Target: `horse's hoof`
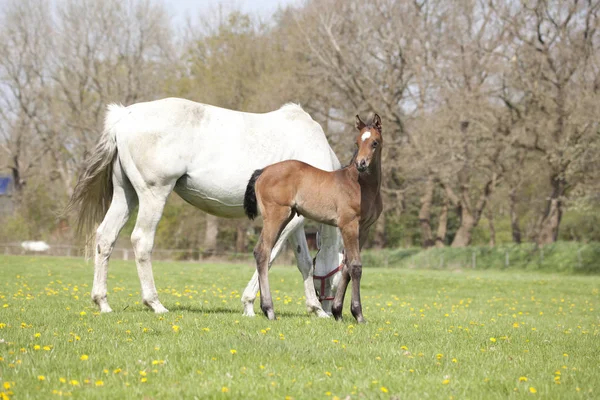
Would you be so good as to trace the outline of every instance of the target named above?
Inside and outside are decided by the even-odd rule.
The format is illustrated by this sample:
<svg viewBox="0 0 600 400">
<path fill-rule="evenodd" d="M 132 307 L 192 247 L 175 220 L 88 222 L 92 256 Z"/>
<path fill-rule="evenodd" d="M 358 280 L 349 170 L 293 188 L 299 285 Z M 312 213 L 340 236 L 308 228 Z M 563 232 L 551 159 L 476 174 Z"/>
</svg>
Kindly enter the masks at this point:
<svg viewBox="0 0 600 400">
<path fill-rule="evenodd" d="M 100 312 L 103 313 L 109 313 L 113 312 L 112 308 L 110 306 L 106 305 L 102 306 L 100 306 Z"/>
<path fill-rule="evenodd" d="M 330 318 L 330 315 L 325 312 L 326 311 L 321 310 L 317 310 L 316 313 L 319 318 Z"/>
<path fill-rule="evenodd" d="M 248 317 L 255 317 L 256 315 L 253 309 L 244 309 L 243 314 L 243 316 Z"/>
<path fill-rule="evenodd" d="M 160 314 L 170 312 L 160 303 L 156 305 L 151 305 L 149 306 L 156 314 Z"/>
</svg>

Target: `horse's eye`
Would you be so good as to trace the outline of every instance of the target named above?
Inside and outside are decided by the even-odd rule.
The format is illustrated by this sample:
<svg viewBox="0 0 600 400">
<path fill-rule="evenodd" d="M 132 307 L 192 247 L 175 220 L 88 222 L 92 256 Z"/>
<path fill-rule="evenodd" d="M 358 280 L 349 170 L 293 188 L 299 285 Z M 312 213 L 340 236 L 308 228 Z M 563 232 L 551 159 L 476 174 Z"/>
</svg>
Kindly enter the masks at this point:
<svg viewBox="0 0 600 400">
<path fill-rule="evenodd" d="M 372 144 L 372 147 L 375 148 L 378 146 L 378 142 L 376 141 L 375 140 Z"/>
</svg>

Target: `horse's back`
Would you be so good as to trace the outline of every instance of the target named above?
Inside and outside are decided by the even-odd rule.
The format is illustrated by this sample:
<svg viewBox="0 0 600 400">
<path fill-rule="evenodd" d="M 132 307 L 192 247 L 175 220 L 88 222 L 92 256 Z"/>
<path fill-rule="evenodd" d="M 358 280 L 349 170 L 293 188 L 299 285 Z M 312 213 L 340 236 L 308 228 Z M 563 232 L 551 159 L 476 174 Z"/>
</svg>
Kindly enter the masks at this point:
<svg viewBox="0 0 600 400">
<path fill-rule="evenodd" d="M 119 156 L 127 176 L 141 182 L 172 184 L 176 181 L 175 191 L 188 202 L 202 209 L 217 215 L 228 217 L 243 216 L 242 202 L 247 182 L 253 171 L 283 160 L 297 159 L 325 170 L 339 169 L 339 163 L 329 145 L 322 129 L 299 105 L 287 104 L 275 111 L 259 114 L 236 111 L 177 98 L 159 100 L 131 105 L 118 111 L 120 120 L 115 123 Z"/>
</svg>

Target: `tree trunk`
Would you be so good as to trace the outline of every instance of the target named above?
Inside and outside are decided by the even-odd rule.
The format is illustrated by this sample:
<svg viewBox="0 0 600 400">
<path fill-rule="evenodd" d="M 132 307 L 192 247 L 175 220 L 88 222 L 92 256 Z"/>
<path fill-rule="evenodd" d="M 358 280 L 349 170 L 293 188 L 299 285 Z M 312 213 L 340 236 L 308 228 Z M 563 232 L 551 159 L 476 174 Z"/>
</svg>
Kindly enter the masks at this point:
<svg viewBox="0 0 600 400">
<path fill-rule="evenodd" d="M 386 222 L 385 213 L 382 213 L 379 217 L 375 224 L 374 228 L 375 230 L 373 238 L 372 247 L 380 249 L 386 245 L 386 237 L 385 232 Z"/>
<path fill-rule="evenodd" d="M 208 257 L 214 255 L 216 252 L 217 245 L 218 227 L 218 218 L 210 214 L 206 214 L 205 218 L 206 224 L 205 235 L 203 245 L 203 256 Z"/>
<path fill-rule="evenodd" d="M 511 188 L 509 195 L 509 203 L 510 211 L 511 227 L 513 242 L 517 244 L 521 244 L 522 240 L 521 233 L 517 211 L 517 205 L 518 201 L 516 193 L 516 188 Z"/>
<path fill-rule="evenodd" d="M 452 247 L 465 247 L 471 244 L 472 231 L 478 224 L 487 203 L 497 182 L 497 176 L 494 172 L 491 179 L 486 184 L 474 208 L 471 207 L 469 197 L 468 187 L 465 185 L 462 186 L 460 200 L 449 190 L 445 191 L 456 199 L 454 202 L 457 206 L 457 210 L 460 216 L 460 226 L 452 243 Z"/>
<path fill-rule="evenodd" d="M 551 180 L 552 188 L 552 195 L 548 201 L 546 211 L 541 222 L 537 243 L 539 245 L 543 245 L 552 243 L 556 241 L 558 237 L 559 226 L 562 218 L 562 198 L 565 192 L 566 183 L 565 180 L 554 175 Z"/>
<path fill-rule="evenodd" d="M 427 180 L 425 187 L 425 192 L 420 199 L 421 206 L 419 214 L 419 219 L 421 228 L 422 246 L 423 248 L 427 248 L 433 246 L 434 242 L 433 242 L 431 226 L 431 207 L 433 199 L 434 187 L 434 180 L 431 175 Z"/>
<path fill-rule="evenodd" d="M 489 245 L 490 247 L 494 247 L 496 243 L 496 233 L 494 223 L 494 217 L 493 212 L 489 206 L 488 208 L 487 216 L 488 220 L 490 233 L 490 238 Z"/>
<path fill-rule="evenodd" d="M 475 226 L 475 219 L 466 207 L 460 206 L 457 209 L 460 216 L 460 226 L 457 232 L 451 245 L 453 247 L 464 247 L 468 246 L 471 242 L 471 238 L 472 230 Z"/>
<path fill-rule="evenodd" d="M 241 253 L 246 252 L 247 250 L 247 242 L 246 225 L 243 223 L 238 223 L 237 227 L 236 238 L 236 252 Z"/>
<path fill-rule="evenodd" d="M 448 203 L 448 199 L 444 197 L 444 201 L 441 209 L 436 237 L 436 241 L 435 246 L 440 248 L 445 246 L 445 241 L 447 230 Z"/>
</svg>

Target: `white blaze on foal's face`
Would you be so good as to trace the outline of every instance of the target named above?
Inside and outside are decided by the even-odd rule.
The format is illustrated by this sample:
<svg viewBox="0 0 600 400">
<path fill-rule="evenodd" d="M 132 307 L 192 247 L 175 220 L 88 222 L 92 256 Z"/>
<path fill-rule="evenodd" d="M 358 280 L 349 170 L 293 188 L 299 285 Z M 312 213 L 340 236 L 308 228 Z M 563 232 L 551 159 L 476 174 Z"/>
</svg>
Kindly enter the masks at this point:
<svg viewBox="0 0 600 400">
<path fill-rule="evenodd" d="M 361 136 L 361 138 L 363 142 L 371 137 L 371 132 L 369 131 L 365 131 Z"/>
</svg>

